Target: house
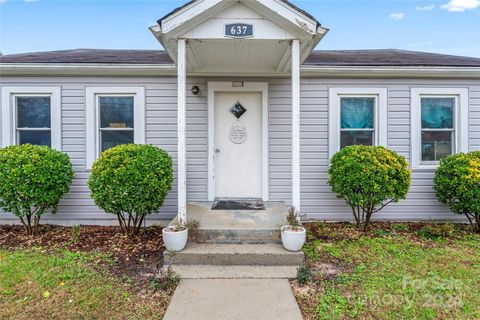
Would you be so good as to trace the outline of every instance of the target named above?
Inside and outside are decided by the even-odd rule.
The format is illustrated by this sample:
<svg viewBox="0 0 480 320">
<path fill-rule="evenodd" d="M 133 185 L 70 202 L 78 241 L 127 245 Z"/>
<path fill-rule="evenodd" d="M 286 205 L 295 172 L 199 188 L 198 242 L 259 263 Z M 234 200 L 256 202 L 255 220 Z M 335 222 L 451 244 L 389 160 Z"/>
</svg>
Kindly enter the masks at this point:
<svg viewBox="0 0 480 320">
<path fill-rule="evenodd" d="M 260 199 L 266 202 L 283 202 L 310 219 L 331 220 L 351 220 L 351 210 L 333 194 L 327 183 L 327 171 L 330 157 L 344 146 L 354 144 L 381 145 L 394 150 L 407 158 L 413 169 L 411 189 L 407 199 L 385 209 L 376 217 L 390 220 L 459 219 L 437 201 L 432 189 L 432 176 L 440 158 L 452 153 L 480 150 L 480 59 L 428 53 L 393 50 L 314 51 L 328 31 L 314 17 L 285 0 L 230 1 L 226 0 L 194 0 L 161 18 L 150 30 L 165 50 L 97 50 L 83 49 L 6 55 L 0 58 L 1 85 L 1 147 L 26 142 L 49 145 L 70 155 L 77 174 L 70 192 L 61 203 L 57 215 L 47 216 L 44 221 L 62 224 L 115 224 L 115 216 L 105 214 L 92 203 L 86 183 L 92 164 L 103 150 L 122 143 L 144 143 L 156 145 L 168 151 L 174 159 L 176 176 L 174 187 L 159 214 L 148 218 L 148 224 L 170 219 L 176 215 L 188 216 L 189 204 L 210 202 L 219 199 Z M 1 221 L 14 221 L 14 217 L 1 213 Z"/>
</svg>

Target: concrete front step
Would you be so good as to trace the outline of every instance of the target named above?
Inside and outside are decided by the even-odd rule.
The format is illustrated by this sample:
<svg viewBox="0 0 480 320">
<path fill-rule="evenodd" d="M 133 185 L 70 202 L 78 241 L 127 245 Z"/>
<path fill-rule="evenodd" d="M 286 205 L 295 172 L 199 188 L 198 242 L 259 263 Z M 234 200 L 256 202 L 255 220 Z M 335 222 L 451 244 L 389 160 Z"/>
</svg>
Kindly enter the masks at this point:
<svg viewBox="0 0 480 320">
<path fill-rule="evenodd" d="M 286 217 L 288 213 L 288 207 L 282 202 L 264 202 L 265 210 L 211 210 L 213 202 L 194 202 L 187 205 L 187 215 L 188 219 L 197 220 L 200 224 L 197 237 L 198 242 L 225 244 L 231 244 L 280 243 L 280 230 L 281 226 L 286 224 Z"/>
<path fill-rule="evenodd" d="M 198 265 L 243 266 L 248 265 L 253 266 L 257 265 L 270 266 L 299 266 L 304 264 L 304 256 L 303 252 L 290 252 L 284 249 L 282 245 L 278 244 L 188 244 L 183 251 L 172 254 L 166 251 L 164 253 L 164 261 L 165 265 Z"/>
<path fill-rule="evenodd" d="M 197 239 L 199 242 L 217 244 L 259 244 L 268 243 L 277 244 L 281 242 L 279 230 L 236 230 L 232 229 L 230 230 L 225 230 L 203 229 L 198 231 L 198 237 Z"/>
<path fill-rule="evenodd" d="M 174 265 L 170 268 L 183 279 L 291 279 L 296 278 L 297 272 L 297 266 L 230 266 L 208 265 Z"/>
</svg>

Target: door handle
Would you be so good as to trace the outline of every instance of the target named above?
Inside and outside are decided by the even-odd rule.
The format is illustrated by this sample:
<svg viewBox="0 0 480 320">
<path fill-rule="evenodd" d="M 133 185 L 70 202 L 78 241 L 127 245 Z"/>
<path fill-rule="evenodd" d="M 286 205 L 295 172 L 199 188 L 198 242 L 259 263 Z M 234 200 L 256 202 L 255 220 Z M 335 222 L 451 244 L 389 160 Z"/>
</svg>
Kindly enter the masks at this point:
<svg viewBox="0 0 480 320">
<path fill-rule="evenodd" d="M 220 149 L 219 148 L 215 148 L 215 152 L 216 154 L 220 153 Z"/>
</svg>

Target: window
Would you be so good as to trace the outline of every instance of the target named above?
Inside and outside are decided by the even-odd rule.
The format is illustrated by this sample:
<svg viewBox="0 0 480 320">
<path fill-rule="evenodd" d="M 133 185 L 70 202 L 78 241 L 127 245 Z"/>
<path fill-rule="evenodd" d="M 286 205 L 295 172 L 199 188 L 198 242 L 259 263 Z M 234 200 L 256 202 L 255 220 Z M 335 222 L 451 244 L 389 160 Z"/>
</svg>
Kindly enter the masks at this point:
<svg viewBox="0 0 480 320">
<path fill-rule="evenodd" d="M 436 167 L 441 159 L 451 154 L 459 152 L 468 151 L 468 90 L 460 88 L 414 88 L 411 93 L 412 99 L 412 110 L 411 114 L 412 132 L 412 166 L 417 167 L 432 168 Z"/>
<path fill-rule="evenodd" d="M 121 87 L 115 88 L 95 88 L 87 88 L 87 92 L 86 96 L 87 102 L 87 167 L 90 168 L 96 158 L 104 151 L 117 145 L 133 143 L 145 143 L 144 120 L 145 122 L 144 109 L 144 89 L 140 87 L 134 88 Z"/>
<path fill-rule="evenodd" d="M 26 144 L 46 145 L 61 150 L 61 119 L 60 88 L 32 87 L 3 87 L 2 92 L 2 146 Z"/>
<path fill-rule="evenodd" d="M 387 145 L 386 130 L 387 122 L 386 99 L 387 91 L 383 88 L 331 88 L 329 91 L 329 153 L 331 157 L 342 148 L 351 145 Z"/>
<path fill-rule="evenodd" d="M 340 148 L 351 145 L 375 145 L 375 128 L 374 126 L 376 97 L 340 97 L 340 116 L 341 130 L 340 128 L 341 141 Z"/>
<path fill-rule="evenodd" d="M 102 152 L 108 149 L 121 144 L 134 143 L 134 100 L 133 96 L 98 96 L 99 120 L 99 132 L 100 136 L 99 140 L 100 146 L 99 148 Z"/>
</svg>

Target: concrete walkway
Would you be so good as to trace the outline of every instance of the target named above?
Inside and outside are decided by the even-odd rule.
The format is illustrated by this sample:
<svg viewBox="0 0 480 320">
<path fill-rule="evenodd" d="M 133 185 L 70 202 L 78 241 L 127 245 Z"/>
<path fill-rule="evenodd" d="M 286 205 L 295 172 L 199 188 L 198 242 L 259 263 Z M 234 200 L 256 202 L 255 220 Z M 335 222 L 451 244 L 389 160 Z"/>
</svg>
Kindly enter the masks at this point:
<svg viewBox="0 0 480 320">
<path fill-rule="evenodd" d="M 174 294 L 163 320 L 184 320 L 188 319 L 197 320 L 296 320 L 302 320 L 301 314 L 292 292 L 288 280 L 284 279 L 214 279 L 202 280 L 189 279 L 181 281 Z"/>
</svg>

